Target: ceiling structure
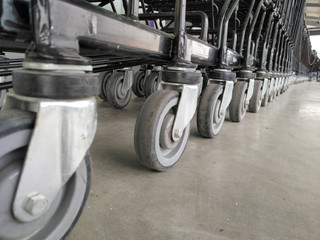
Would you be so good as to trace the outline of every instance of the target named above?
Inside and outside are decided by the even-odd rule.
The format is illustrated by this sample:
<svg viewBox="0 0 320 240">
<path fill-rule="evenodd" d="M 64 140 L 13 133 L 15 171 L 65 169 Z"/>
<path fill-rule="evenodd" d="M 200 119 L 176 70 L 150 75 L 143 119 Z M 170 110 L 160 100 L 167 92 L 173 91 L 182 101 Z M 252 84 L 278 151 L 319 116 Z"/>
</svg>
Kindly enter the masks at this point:
<svg viewBox="0 0 320 240">
<path fill-rule="evenodd" d="M 306 1 L 305 12 L 305 20 L 307 27 L 309 30 L 311 36 L 313 36 L 320 35 L 320 0 L 308 0 Z"/>
</svg>

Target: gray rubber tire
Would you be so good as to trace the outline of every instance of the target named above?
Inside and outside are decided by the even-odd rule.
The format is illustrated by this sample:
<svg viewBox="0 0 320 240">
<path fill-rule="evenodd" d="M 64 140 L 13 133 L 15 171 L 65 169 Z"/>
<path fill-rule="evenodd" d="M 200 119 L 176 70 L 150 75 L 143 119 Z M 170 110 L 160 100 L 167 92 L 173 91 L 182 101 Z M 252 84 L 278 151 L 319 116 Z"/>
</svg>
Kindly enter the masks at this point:
<svg viewBox="0 0 320 240">
<path fill-rule="evenodd" d="M 233 90 L 233 94 L 232 99 L 229 106 L 229 115 L 232 122 L 241 122 L 244 117 L 246 113 L 247 108 L 246 103 L 246 92 L 248 87 L 248 83 L 244 81 L 237 81 L 235 85 Z"/>
<path fill-rule="evenodd" d="M 158 90 L 159 82 L 160 84 L 159 77 L 159 73 L 157 72 L 153 72 L 146 78 L 145 83 L 145 96 L 147 99 L 150 95 Z"/>
<path fill-rule="evenodd" d="M 64 186 L 58 194 L 55 200 L 51 202 L 50 207 L 44 215 L 31 222 L 23 223 L 15 219 L 12 213 L 12 205 L 27 149 L 32 132 L 34 123 L 34 116 L 27 112 L 12 110 L 6 110 L 1 113 L 0 120 L 0 142 L 6 143 L 1 147 L 0 154 L 0 194 L 1 198 L 0 213 L 2 220 L 0 227 L 0 240 L 11 240 L 56 239 L 64 239 L 74 226 L 79 218 L 88 196 L 90 188 L 91 178 L 91 162 L 89 154 L 86 156 L 75 173 Z"/>
<path fill-rule="evenodd" d="M 159 171 L 165 171 L 173 167 L 180 159 L 186 147 L 190 130 L 190 123 L 184 130 L 182 136 L 177 142 L 174 142 L 172 138 L 172 132 L 174 120 L 179 100 L 179 93 L 175 91 L 165 90 L 160 90 L 151 95 L 144 104 L 137 118 L 135 129 L 134 143 L 136 152 L 139 158 L 139 161 L 146 167 Z"/>
<path fill-rule="evenodd" d="M 123 85 L 124 80 L 125 72 L 120 71 L 118 72 L 114 72 L 107 82 L 107 94 L 108 103 L 112 105 L 113 107 L 117 109 L 121 109 L 128 105 L 130 101 L 132 94 L 131 88 L 125 93 L 124 94 L 121 90 Z"/>
<path fill-rule="evenodd" d="M 262 101 L 261 98 L 262 91 L 263 81 L 259 80 L 255 80 L 254 87 L 254 89 L 252 97 L 250 100 L 249 105 L 249 111 L 253 113 L 257 113 L 260 109 Z"/>
<path fill-rule="evenodd" d="M 218 135 L 221 130 L 225 117 L 226 116 L 219 116 L 219 110 L 221 105 L 223 94 L 223 86 L 218 84 L 209 84 L 205 89 L 201 96 L 198 108 L 197 117 L 197 126 L 199 134 L 204 137 L 212 138 Z"/>
<path fill-rule="evenodd" d="M 113 72 L 111 71 L 106 72 L 100 73 L 99 79 L 100 83 L 100 92 L 99 96 L 102 100 L 107 101 L 108 101 L 107 98 L 107 83 Z"/>
<path fill-rule="evenodd" d="M 138 97 L 144 97 L 145 95 L 145 71 L 139 71 L 135 73 L 132 88 L 133 93 Z"/>
</svg>

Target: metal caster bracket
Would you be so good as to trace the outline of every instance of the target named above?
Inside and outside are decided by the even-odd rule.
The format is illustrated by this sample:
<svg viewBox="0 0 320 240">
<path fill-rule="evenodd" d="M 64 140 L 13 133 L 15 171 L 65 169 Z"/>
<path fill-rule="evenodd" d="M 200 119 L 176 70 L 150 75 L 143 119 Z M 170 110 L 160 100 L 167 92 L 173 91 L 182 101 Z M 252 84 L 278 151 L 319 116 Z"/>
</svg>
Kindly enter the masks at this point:
<svg viewBox="0 0 320 240">
<path fill-rule="evenodd" d="M 117 71 L 124 71 L 125 72 L 123 84 L 121 90 L 122 93 L 125 94 L 129 91 L 133 84 L 134 73 L 133 72 L 132 68 L 126 68 L 122 69 Z M 115 73 L 117 70 L 114 70 Z"/>
<path fill-rule="evenodd" d="M 248 82 L 248 86 L 246 98 L 246 104 L 248 107 L 251 98 L 253 94 L 254 88 L 254 81 L 256 80 L 252 79 L 237 79 L 240 81 L 246 81 Z"/>
<path fill-rule="evenodd" d="M 181 94 L 176 115 L 172 133 L 172 137 L 174 141 L 178 141 L 183 135 L 183 132 L 185 128 L 189 123 L 194 115 L 196 111 L 197 105 L 197 100 L 201 92 L 201 84 L 197 84 L 193 85 L 189 84 L 179 84 L 175 83 L 161 82 L 159 89 L 169 89 L 181 92 Z"/>
<path fill-rule="evenodd" d="M 94 97 L 86 98 L 79 100 L 56 100 L 27 97 L 9 93 L 6 100 L 5 109 L 19 109 L 38 113 L 36 121 L 28 149 L 13 205 L 13 213 L 16 218 L 23 222 L 29 222 L 38 218 L 45 213 L 63 186 L 75 172 L 79 166 L 90 146 L 93 140 L 95 134 L 97 123 L 96 101 Z"/>
<path fill-rule="evenodd" d="M 152 70 L 151 69 L 147 69 L 145 72 L 144 78 L 144 82 L 145 82 L 147 78 L 152 72 Z"/>
<path fill-rule="evenodd" d="M 226 114 L 227 109 L 232 99 L 232 97 L 234 85 L 233 81 L 218 80 L 214 79 L 210 79 L 210 82 L 215 83 L 213 82 L 223 83 L 224 87 L 224 90 L 221 104 L 219 112 L 219 117 L 224 117 Z"/>
<path fill-rule="evenodd" d="M 270 96 L 270 94 L 274 91 L 275 87 L 275 79 L 273 78 L 271 78 L 269 92 L 268 91 L 268 96 Z"/>
<path fill-rule="evenodd" d="M 260 100 L 262 101 L 267 91 L 268 85 L 268 80 L 266 77 L 263 81 L 262 93 L 261 94 Z"/>
<path fill-rule="evenodd" d="M 275 89 L 274 87 L 275 92 L 277 92 L 279 87 L 279 78 L 276 78 L 275 81 Z"/>
</svg>

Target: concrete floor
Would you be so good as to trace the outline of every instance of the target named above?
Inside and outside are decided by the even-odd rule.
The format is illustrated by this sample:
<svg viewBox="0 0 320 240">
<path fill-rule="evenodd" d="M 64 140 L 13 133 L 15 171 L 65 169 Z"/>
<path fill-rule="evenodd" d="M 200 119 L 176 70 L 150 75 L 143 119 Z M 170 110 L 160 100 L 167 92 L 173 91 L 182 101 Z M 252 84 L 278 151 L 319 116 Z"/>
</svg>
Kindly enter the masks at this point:
<svg viewBox="0 0 320 240">
<path fill-rule="evenodd" d="M 122 110 L 114 110 L 106 103 L 98 99 L 98 130 L 91 150 L 93 162 L 93 184 L 88 202 L 78 223 L 67 239 L 122 240 L 225 240 L 229 239 L 272 240 L 320 240 L 320 83 L 308 82 L 290 86 L 288 91 L 260 110 L 259 114 L 247 113 L 243 122 L 237 124 L 226 120 L 219 136 L 214 139 L 205 139 L 199 136 L 193 118 L 190 138 L 185 152 L 179 163 L 171 170 L 161 173 L 148 170 L 139 164 L 134 149 L 133 136 L 136 117 L 145 99 L 133 98 L 128 107 Z"/>
</svg>

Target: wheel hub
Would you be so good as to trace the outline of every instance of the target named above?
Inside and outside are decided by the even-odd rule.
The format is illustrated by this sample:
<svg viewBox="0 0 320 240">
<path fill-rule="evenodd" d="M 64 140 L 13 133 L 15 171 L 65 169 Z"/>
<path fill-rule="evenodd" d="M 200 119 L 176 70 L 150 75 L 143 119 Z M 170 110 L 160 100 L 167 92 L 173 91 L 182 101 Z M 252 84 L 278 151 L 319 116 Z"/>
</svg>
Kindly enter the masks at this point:
<svg viewBox="0 0 320 240">
<path fill-rule="evenodd" d="M 160 136 L 160 144 L 162 148 L 169 149 L 173 149 L 179 142 L 179 140 L 175 142 L 172 137 L 173 126 L 174 122 L 174 114 L 170 113 L 165 116 L 161 129 Z"/>
</svg>

